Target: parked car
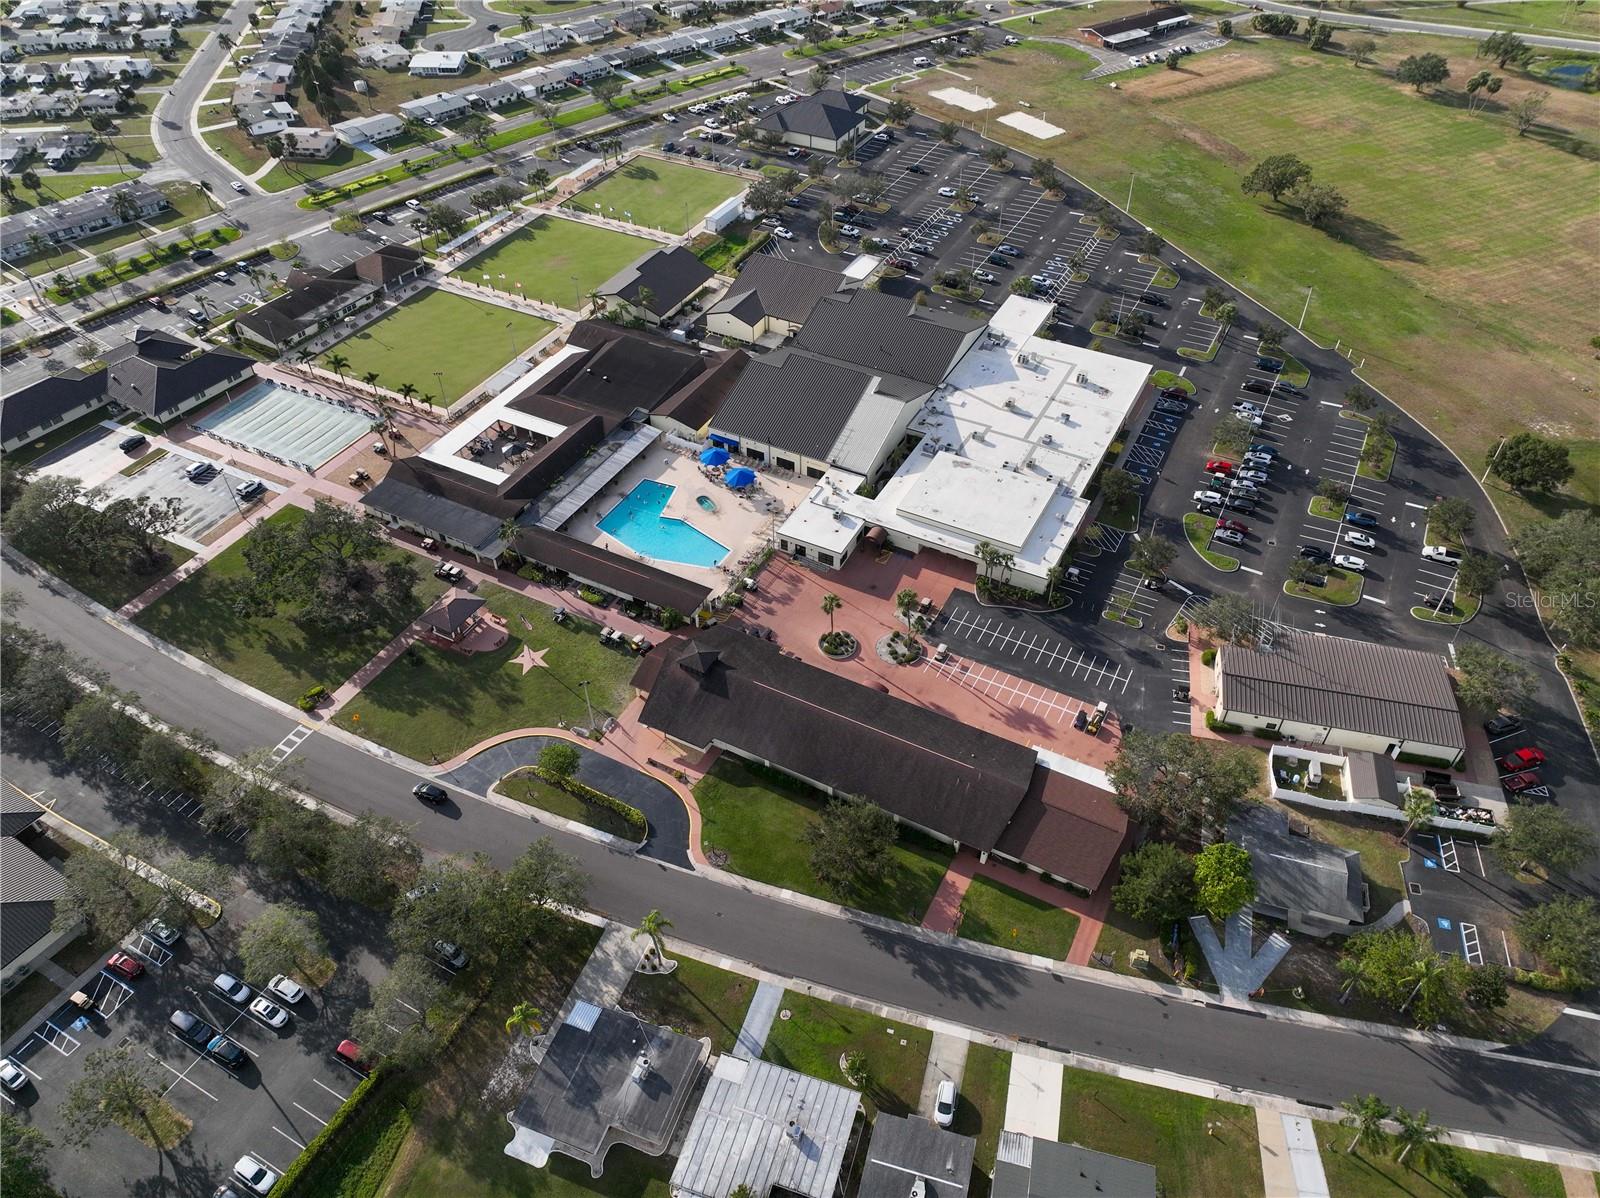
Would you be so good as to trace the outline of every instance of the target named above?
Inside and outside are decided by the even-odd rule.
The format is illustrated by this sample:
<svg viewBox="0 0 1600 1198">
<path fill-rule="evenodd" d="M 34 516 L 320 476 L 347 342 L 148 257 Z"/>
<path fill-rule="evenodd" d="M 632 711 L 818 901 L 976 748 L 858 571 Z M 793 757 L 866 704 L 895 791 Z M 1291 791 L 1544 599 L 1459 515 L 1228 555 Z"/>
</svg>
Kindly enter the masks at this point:
<svg viewBox="0 0 1600 1198">
<path fill-rule="evenodd" d="M 252 1015 L 267 1026 L 274 1029 L 281 1029 L 289 1023 L 290 1015 L 285 1009 L 265 997 L 257 997 L 250 1003 L 249 1010 Z"/>
<path fill-rule="evenodd" d="M 1235 468 L 1233 463 L 1225 460 L 1215 459 L 1207 461 L 1205 469 L 1209 473 L 1214 473 L 1231 474 Z"/>
<path fill-rule="evenodd" d="M 1331 560 L 1331 555 L 1329 551 L 1319 546 L 1311 545 L 1300 545 L 1297 551 L 1298 555 L 1302 558 L 1316 562 L 1327 562 Z"/>
<path fill-rule="evenodd" d="M 257 1195 L 268 1195 L 279 1180 L 279 1174 L 249 1154 L 238 1159 L 234 1167 L 234 1177 Z"/>
<path fill-rule="evenodd" d="M 795 234 L 786 227 L 780 226 L 772 230 L 773 236 L 783 240 L 794 240 Z"/>
<path fill-rule="evenodd" d="M 236 1072 L 242 1070 L 248 1061 L 248 1057 L 241 1045 L 224 1035 L 218 1034 L 209 1041 L 206 1047 L 206 1054 L 231 1071 Z"/>
<path fill-rule="evenodd" d="M 1281 451 L 1275 446 L 1269 443 L 1252 443 L 1248 448 L 1248 453 L 1265 455 L 1276 460 Z"/>
<path fill-rule="evenodd" d="M 253 989 L 231 973 L 222 972 L 215 976 L 211 987 L 226 998 L 235 1003 L 244 1004 L 253 996 Z"/>
<path fill-rule="evenodd" d="M 1007 257 L 1015 258 L 1022 256 L 1022 250 L 1010 244 L 1002 244 L 996 247 L 996 252 Z"/>
<path fill-rule="evenodd" d="M 1423 546 L 1422 556 L 1427 560 L 1449 565 L 1459 565 L 1462 559 L 1461 552 L 1448 546 L 1434 545 Z"/>
<path fill-rule="evenodd" d="M 1347 509 L 1342 517 L 1346 524 L 1361 528 L 1377 528 L 1380 522 L 1376 516 L 1368 512 L 1351 509 Z"/>
<path fill-rule="evenodd" d="M 1155 410 L 1176 413 L 1187 414 L 1189 409 L 1187 403 L 1181 401 L 1168 399 L 1156 399 L 1154 406 Z"/>
<path fill-rule="evenodd" d="M 358 1043 L 353 1040 L 345 1039 L 340 1042 L 334 1051 L 334 1057 L 364 1077 L 371 1071 L 371 1064 L 365 1057 Z"/>
<path fill-rule="evenodd" d="M 1166 298 L 1156 293 L 1150 292 L 1144 292 L 1139 297 L 1140 302 L 1152 306 L 1165 308 L 1169 306 Z"/>
<path fill-rule="evenodd" d="M 149 440 L 144 434 L 135 433 L 121 439 L 118 444 L 119 450 L 125 453 L 130 453 L 147 445 Z"/>
<path fill-rule="evenodd" d="M 1501 785 L 1509 792 L 1515 794 L 1531 789 L 1542 784 L 1538 773 L 1534 771 L 1524 771 L 1501 778 Z"/>
<path fill-rule="evenodd" d="M 1243 390 L 1254 393 L 1263 394 L 1270 394 L 1272 389 L 1270 384 L 1260 380 L 1247 380 L 1241 385 Z"/>
<path fill-rule="evenodd" d="M 157 919 L 152 919 L 145 927 L 144 932 L 152 940 L 163 947 L 170 949 L 182 938 L 179 930 Z"/>
<path fill-rule="evenodd" d="M 235 493 L 239 500 L 245 502 L 251 501 L 265 494 L 267 490 L 266 484 L 258 480 L 247 480 L 236 485 Z"/>
<path fill-rule="evenodd" d="M 1239 478 L 1250 482 L 1263 483 L 1269 481 L 1270 477 L 1267 471 L 1254 467 L 1239 470 Z"/>
<path fill-rule="evenodd" d="M 952 1125 L 956 1104 L 956 1088 L 953 1080 L 945 1079 L 939 1083 L 936 1092 L 934 1108 L 934 1120 L 938 1126 L 948 1128 Z"/>
<path fill-rule="evenodd" d="M 1201 489 L 1194 492 L 1192 498 L 1195 503 L 1218 505 L 1224 501 L 1221 493 L 1215 490 Z"/>
<path fill-rule="evenodd" d="M 946 186 L 938 188 L 938 194 L 941 198 L 954 199 L 958 194 L 958 189 L 954 187 Z"/>
<path fill-rule="evenodd" d="M 1500 739 L 1524 730 L 1525 724 L 1518 716 L 1507 714 L 1498 714 L 1485 722 L 1483 726 L 1490 739 Z"/>
<path fill-rule="evenodd" d="M 1019 45 L 1022 39 L 1014 35 L 1006 35 L 1003 39 L 1003 45 L 1010 46 Z"/>
<path fill-rule="evenodd" d="M 144 965 L 140 960 L 125 952 L 118 951 L 111 954 L 104 966 L 106 971 L 127 980 L 135 980 L 144 973 Z"/>
<path fill-rule="evenodd" d="M 1165 399 L 1183 401 L 1187 402 L 1189 399 L 1189 393 L 1182 388 L 1173 386 L 1160 389 L 1158 393 L 1160 397 Z"/>
<path fill-rule="evenodd" d="M 980 283 L 985 284 L 994 284 L 999 282 L 998 276 L 988 271 L 979 269 L 972 272 L 974 279 Z"/>
<path fill-rule="evenodd" d="M 1546 763 L 1546 753 L 1535 747 L 1525 747 L 1514 750 L 1500 758 L 1499 765 L 1503 772 L 1519 772 L 1540 766 Z"/>
<path fill-rule="evenodd" d="M 1259 428 L 1263 423 L 1263 417 L 1257 412 L 1249 410 L 1235 412 L 1238 419 L 1242 420 L 1254 427 Z"/>
<path fill-rule="evenodd" d="M 1278 373 L 1282 371 L 1284 364 L 1283 360 L 1265 356 L 1258 356 L 1256 363 L 1256 368 L 1274 373 Z"/>
<path fill-rule="evenodd" d="M 216 1034 L 215 1029 L 209 1024 L 187 1010 L 180 1009 L 173 1012 L 169 1017 L 169 1030 L 181 1040 L 197 1048 L 204 1048 Z"/>
<path fill-rule="evenodd" d="M 1355 555 L 1343 554 L 1335 554 L 1333 560 L 1334 564 L 1338 567 L 1360 573 L 1366 570 L 1366 562 L 1364 558 Z"/>
<path fill-rule="evenodd" d="M 1227 518 L 1218 518 L 1216 524 L 1217 528 L 1245 534 L 1249 533 L 1249 526 L 1239 521 Z"/>
<path fill-rule="evenodd" d="M 1265 467 L 1272 465 L 1275 459 L 1266 454 L 1250 452 L 1243 455 L 1243 461 L 1246 466 Z"/>
<path fill-rule="evenodd" d="M 434 805 L 441 805 L 447 802 L 449 797 L 447 792 L 435 783 L 423 782 L 412 787 L 412 793 L 414 797 L 426 803 Z"/>
<path fill-rule="evenodd" d="M 1458 609 L 1447 593 L 1430 593 L 1423 594 L 1420 606 L 1440 615 L 1457 615 Z"/>
<path fill-rule="evenodd" d="M 453 970 L 458 971 L 465 968 L 468 963 L 468 957 L 466 953 L 458 944 L 440 939 L 435 939 L 431 945 L 432 951 L 438 961 Z"/>
<path fill-rule="evenodd" d="M 298 1002 L 305 994 L 304 988 L 297 982 L 283 974 L 277 974 L 266 985 L 265 990 L 284 1002 L 290 1004 Z"/>
<path fill-rule="evenodd" d="M 457 585 L 464 579 L 464 572 L 460 566 L 446 562 L 441 562 L 434 571 L 434 576 Z"/>
<path fill-rule="evenodd" d="M 193 251 L 189 256 L 191 261 L 195 263 L 202 263 L 210 260 L 216 257 L 215 251 L 205 248 L 201 248 Z"/>
<path fill-rule="evenodd" d="M 10 1057 L 0 1059 L 0 1084 L 6 1091 L 15 1092 L 21 1089 L 28 1081 L 28 1073 Z"/>
<path fill-rule="evenodd" d="M 996 252 L 988 255 L 985 260 L 986 264 L 1008 269 L 1012 268 L 1013 264 L 1009 258 Z"/>
<path fill-rule="evenodd" d="M 851 238 L 858 238 L 862 236 L 862 231 L 857 225 L 845 223 L 838 226 L 838 232 L 843 236 Z"/>
<path fill-rule="evenodd" d="M 1218 528 L 1213 534 L 1215 540 L 1232 545 L 1242 545 L 1245 541 L 1245 535 L 1239 532 L 1224 528 Z"/>
<path fill-rule="evenodd" d="M 1375 549 L 1377 545 L 1376 539 L 1367 533 L 1352 529 L 1345 529 L 1342 539 L 1345 543 L 1368 550 Z"/>
<path fill-rule="evenodd" d="M 1247 514 L 1255 513 L 1256 508 L 1255 500 L 1248 496 L 1242 495 L 1230 496 L 1224 506 L 1229 510 Z"/>
</svg>

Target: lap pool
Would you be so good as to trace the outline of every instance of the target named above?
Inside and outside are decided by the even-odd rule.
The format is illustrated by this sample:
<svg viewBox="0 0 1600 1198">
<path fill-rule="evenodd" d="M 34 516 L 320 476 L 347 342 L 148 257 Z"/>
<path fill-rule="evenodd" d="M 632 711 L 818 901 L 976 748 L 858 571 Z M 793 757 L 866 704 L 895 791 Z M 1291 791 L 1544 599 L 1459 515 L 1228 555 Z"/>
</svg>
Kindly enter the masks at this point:
<svg viewBox="0 0 1600 1198">
<path fill-rule="evenodd" d="M 598 522 L 598 528 L 645 557 L 713 569 L 728 555 L 729 549 L 684 520 L 664 517 L 662 513 L 675 487 L 656 481 L 646 480 L 640 482 Z"/>
<path fill-rule="evenodd" d="M 294 390 L 271 381 L 265 381 L 194 423 L 217 438 L 288 463 L 315 470 L 371 428 L 372 418 L 366 412 Z"/>
</svg>

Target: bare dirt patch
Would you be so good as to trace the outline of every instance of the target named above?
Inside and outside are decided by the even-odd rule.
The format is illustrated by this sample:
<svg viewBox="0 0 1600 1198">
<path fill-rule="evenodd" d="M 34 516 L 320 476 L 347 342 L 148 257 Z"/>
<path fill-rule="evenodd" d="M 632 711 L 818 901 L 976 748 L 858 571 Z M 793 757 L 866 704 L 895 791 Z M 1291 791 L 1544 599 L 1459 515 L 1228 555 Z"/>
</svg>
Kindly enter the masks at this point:
<svg viewBox="0 0 1600 1198">
<path fill-rule="evenodd" d="M 1182 97 L 1248 82 L 1274 74 L 1277 70 L 1270 62 L 1238 52 L 1225 52 L 1189 56 L 1178 70 L 1152 71 L 1121 85 L 1120 89 L 1138 98 L 1158 101 Z"/>
</svg>

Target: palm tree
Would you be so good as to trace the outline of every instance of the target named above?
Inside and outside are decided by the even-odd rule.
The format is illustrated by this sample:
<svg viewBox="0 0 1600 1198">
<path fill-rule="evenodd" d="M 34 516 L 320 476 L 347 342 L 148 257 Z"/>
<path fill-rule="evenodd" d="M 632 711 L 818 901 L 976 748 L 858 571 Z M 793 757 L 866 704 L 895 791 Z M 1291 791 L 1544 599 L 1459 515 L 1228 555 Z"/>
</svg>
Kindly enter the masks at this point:
<svg viewBox="0 0 1600 1198">
<path fill-rule="evenodd" d="M 960 128 L 954 121 L 945 121 L 938 126 L 937 133 L 940 141 L 952 145 L 956 144 L 959 136 Z"/>
<path fill-rule="evenodd" d="M 906 588 L 897 592 L 894 600 L 898 615 L 909 625 L 912 612 L 921 600 L 918 592 L 910 588 Z"/>
<path fill-rule="evenodd" d="M 656 296 L 652 288 L 645 286 L 640 286 L 636 293 L 634 305 L 643 311 L 649 313 Z"/>
<path fill-rule="evenodd" d="M 842 605 L 842 599 L 837 594 L 827 593 L 821 601 L 821 609 L 828 616 L 830 623 L 830 635 L 834 630 L 834 614 Z"/>
<path fill-rule="evenodd" d="M 375 395 L 377 392 L 377 383 L 380 376 L 378 371 L 369 371 L 364 373 L 363 378 L 363 382 L 371 388 Z"/>
<path fill-rule="evenodd" d="M 537 1034 L 544 1029 L 540 1019 L 543 1010 L 529 1002 L 520 1000 L 513 1008 L 505 1023 L 505 1029 L 508 1035 L 525 1034 Z"/>
<path fill-rule="evenodd" d="M 1407 969 L 1405 980 L 1414 980 L 1415 984 L 1410 995 L 1400 1009 L 1402 1013 L 1416 1000 L 1420 998 L 1419 1010 L 1437 1012 L 1449 999 L 1454 990 L 1450 964 L 1443 955 L 1432 951 L 1430 942 L 1422 941 L 1421 946 L 1427 946 Z"/>
<path fill-rule="evenodd" d="M 501 523 L 497 531 L 497 536 L 504 546 L 509 547 L 521 530 L 520 526 L 515 518 L 506 518 Z"/>
<path fill-rule="evenodd" d="M 987 540 L 976 543 L 975 550 L 982 568 L 982 576 L 986 581 L 992 579 L 993 569 L 1000 555 L 1000 551 Z"/>
<path fill-rule="evenodd" d="M 1363 1141 L 1374 1141 L 1384 1133 L 1384 1121 L 1390 1116 L 1390 1107 L 1374 1093 L 1343 1101 L 1340 1105 L 1346 1113 L 1341 1119 L 1341 1125 L 1355 1129 L 1356 1133 L 1346 1150 L 1351 1155 Z"/>
<path fill-rule="evenodd" d="M 406 382 L 395 388 L 396 392 L 409 403 L 411 402 L 416 395 L 418 390 L 415 384 Z"/>
<path fill-rule="evenodd" d="M 632 937 L 636 939 L 641 936 L 647 936 L 651 941 L 657 962 L 665 962 L 663 938 L 664 931 L 673 926 L 671 921 L 665 917 L 659 909 L 653 909 L 645 915 L 637 929 L 633 932 Z"/>
<path fill-rule="evenodd" d="M 425 406 L 432 405 L 436 397 L 433 393 L 425 392 L 419 396 L 419 403 Z"/>
<path fill-rule="evenodd" d="M 1432 1125 L 1425 1109 L 1412 1113 L 1401 1107 L 1396 1107 L 1392 1115 L 1399 1127 L 1395 1137 L 1402 1147 L 1397 1159 L 1402 1164 L 1413 1149 L 1418 1149 L 1419 1158 L 1425 1158 L 1441 1134 L 1439 1128 Z"/>
<path fill-rule="evenodd" d="M 324 360 L 328 368 L 334 371 L 343 383 L 344 379 L 344 371 L 350 364 L 349 359 L 339 353 L 333 353 L 326 356 Z"/>
<path fill-rule="evenodd" d="M 1407 794 L 1403 802 L 1403 811 L 1408 821 L 1398 839 L 1403 844 L 1415 827 L 1433 816 L 1435 809 L 1435 801 L 1427 791 L 1414 787 Z"/>
</svg>

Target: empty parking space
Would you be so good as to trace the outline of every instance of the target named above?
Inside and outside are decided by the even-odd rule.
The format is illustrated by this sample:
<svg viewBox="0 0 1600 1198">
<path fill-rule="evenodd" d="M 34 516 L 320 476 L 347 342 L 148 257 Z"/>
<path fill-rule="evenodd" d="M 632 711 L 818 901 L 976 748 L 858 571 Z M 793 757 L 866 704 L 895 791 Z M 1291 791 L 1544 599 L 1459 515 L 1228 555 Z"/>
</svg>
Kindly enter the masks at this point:
<svg viewBox="0 0 1600 1198">
<path fill-rule="evenodd" d="M 1529 964 L 1516 944 L 1511 929 L 1517 910 L 1533 898 L 1519 882 L 1504 873 L 1482 850 L 1481 840 L 1447 833 L 1415 832 L 1410 838 L 1411 855 L 1402 865 L 1408 898 L 1414 913 L 1426 926 L 1433 944 L 1441 952 L 1459 956 L 1474 965 L 1492 961 L 1511 967 L 1525 967 Z"/>
<path fill-rule="evenodd" d="M 1009 706 L 1049 719 L 1053 723 L 1069 722 L 1077 711 L 1087 706 L 1081 701 L 1050 690 L 1036 683 L 1014 677 L 995 668 L 951 654 L 944 662 L 926 658 L 928 667 L 959 685 Z"/>
<path fill-rule="evenodd" d="M 1029 627 L 977 606 L 960 593 L 944 608 L 933 634 L 943 641 L 962 643 L 966 652 L 979 660 L 1043 684 L 1074 682 L 1102 687 L 1116 694 L 1125 691 L 1130 677 L 1130 671 L 1109 658 L 1073 646 L 1060 635 Z"/>
</svg>

